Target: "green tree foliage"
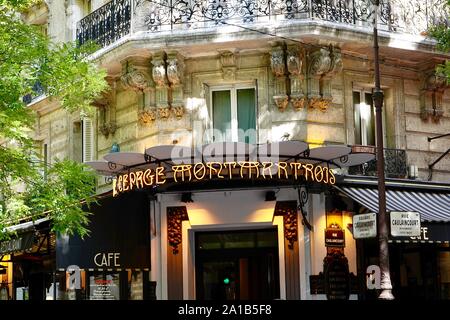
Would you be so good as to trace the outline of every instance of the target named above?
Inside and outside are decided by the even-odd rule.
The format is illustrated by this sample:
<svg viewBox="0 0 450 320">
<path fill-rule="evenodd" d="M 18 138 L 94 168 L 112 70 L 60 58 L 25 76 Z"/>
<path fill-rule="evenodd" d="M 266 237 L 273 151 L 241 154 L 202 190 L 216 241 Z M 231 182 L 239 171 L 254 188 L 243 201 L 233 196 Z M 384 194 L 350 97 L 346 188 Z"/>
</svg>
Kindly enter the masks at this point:
<svg viewBox="0 0 450 320">
<path fill-rule="evenodd" d="M 0 239 L 8 236 L 5 227 L 23 218 L 47 215 L 52 219 L 54 231 L 71 234 L 76 233 L 82 236 L 87 235 L 88 212 L 83 212 L 80 200 L 84 199 L 88 204 L 93 201 L 93 192 L 95 184 L 95 175 L 83 165 L 67 160 L 56 160 L 50 168 L 46 167 L 37 151 L 33 137 L 36 114 L 22 101 L 22 97 L 33 92 L 33 86 L 39 82 L 46 95 L 59 101 L 62 107 L 69 112 L 79 111 L 90 115 L 92 111 L 91 102 L 106 88 L 105 73 L 86 58 L 93 50 L 92 46 L 77 47 L 74 43 L 54 44 L 36 28 L 22 22 L 17 11 L 37 2 L 32 0 L 0 0 Z"/>
<path fill-rule="evenodd" d="M 449 53 L 450 51 L 450 29 L 448 25 L 441 24 L 443 25 L 437 25 L 430 28 L 429 33 L 431 36 L 437 40 L 437 48 L 441 51 Z M 450 60 L 448 60 L 443 64 L 438 66 L 437 72 L 445 74 L 447 78 L 447 83 L 450 84 Z M 448 0 L 447 5 L 448 7 L 447 12 L 450 13 L 450 0 Z"/>
</svg>

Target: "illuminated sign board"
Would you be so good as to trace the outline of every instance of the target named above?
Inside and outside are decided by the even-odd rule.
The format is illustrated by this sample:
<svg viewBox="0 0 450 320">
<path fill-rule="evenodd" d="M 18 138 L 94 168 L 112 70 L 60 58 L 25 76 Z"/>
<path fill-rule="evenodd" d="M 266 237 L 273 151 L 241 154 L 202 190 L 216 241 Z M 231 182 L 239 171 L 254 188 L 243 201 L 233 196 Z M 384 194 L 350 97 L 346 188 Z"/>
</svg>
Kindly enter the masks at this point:
<svg viewBox="0 0 450 320">
<path fill-rule="evenodd" d="M 218 179 L 254 179 L 258 178 L 263 179 L 270 179 L 274 178 L 283 179 L 292 179 L 297 180 L 301 179 L 314 182 L 334 185 L 336 181 L 335 174 L 327 167 L 310 164 L 303 164 L 299 162 L 278 162 L 241 161 L 237 162 L 212 162 L 176 165 L 171 166 L 171 173 L 174 183 Z M 166 167 L 160 166 L 153 169 L 142 170 L 120 174 L 113 181 L 113 196 L 135 189 L 165 184 L 168 178 L 166 170 Z"/>
</svg>

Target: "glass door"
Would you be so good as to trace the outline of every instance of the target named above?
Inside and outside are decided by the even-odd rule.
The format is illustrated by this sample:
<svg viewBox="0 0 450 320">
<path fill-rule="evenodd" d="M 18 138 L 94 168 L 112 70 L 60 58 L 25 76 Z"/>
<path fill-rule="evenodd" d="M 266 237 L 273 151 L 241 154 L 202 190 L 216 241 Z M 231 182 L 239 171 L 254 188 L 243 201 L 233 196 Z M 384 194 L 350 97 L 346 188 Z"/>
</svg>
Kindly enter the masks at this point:
<svg viewBox="0 0 450 320">
<path fill-rule="evenodd" d="M 236 300 L 259 299 L 274 299 L 279 298 L 279 283 L 278 250 L 277 232 L 274 228 L 269 230 L 213 232 L 201 232 L 196 234 L 196 298 L 202 300 Z"/>
</svg>

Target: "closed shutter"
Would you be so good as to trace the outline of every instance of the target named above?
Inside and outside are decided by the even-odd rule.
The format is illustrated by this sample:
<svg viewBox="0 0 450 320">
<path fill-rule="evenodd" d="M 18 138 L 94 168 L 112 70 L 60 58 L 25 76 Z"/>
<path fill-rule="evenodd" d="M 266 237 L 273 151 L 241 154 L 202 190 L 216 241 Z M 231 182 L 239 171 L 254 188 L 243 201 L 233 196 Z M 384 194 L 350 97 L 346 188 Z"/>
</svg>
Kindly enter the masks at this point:
<svg viewBox="0 0 450 320">
<path fill-rule="evenodd" d="M 83 162 L 92 161 L 93 161 L 94 151 L 94 136 L 92 120 L 88 118 L 83 118 L 82 123 L 82 144 Z"/>
</svg>

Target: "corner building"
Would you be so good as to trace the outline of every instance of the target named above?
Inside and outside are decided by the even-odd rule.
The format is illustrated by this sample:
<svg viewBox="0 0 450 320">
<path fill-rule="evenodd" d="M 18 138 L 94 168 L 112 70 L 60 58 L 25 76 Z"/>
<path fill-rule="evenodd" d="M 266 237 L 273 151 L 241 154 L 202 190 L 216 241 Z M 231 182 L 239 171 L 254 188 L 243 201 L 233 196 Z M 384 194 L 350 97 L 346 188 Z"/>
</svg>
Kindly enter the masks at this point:
<svg viewBox="0 0 450 320">
<path fill-rule="evenodd" d="M 91 223 L 92 237 L 88 241 L 55 237 L 49 243 L 48 264 L 38 264 L 26 257 L 43 255 L 33 248 L 9 250 L 12 268 L 22 269 L 25 263 L 30 265 L 27 272 L 36 276 L 9 280 L 11 296 L 19 299 L 17 287 L 34 293 L 35 298 L 68 299 L 372 299 L 377 291 L 367 289 L 367 267 L 378 264 L 376 239 L 354 240 L 351 219 L 357 213 L 377 212 L 376 159 L 356 162 L 357 154 L 375 154 L 375 114 L 372 98 L 374 71 L 372 40 L 373 6 L 370 1 L 286 0 L 204 1 L 70 0 L 44 3 L 23 14 L 28 23 L 40 25 L 55 41 L 95 41 L 101 46 L 90 58 L 107 71 L 110 88 L 95 104 L 97 111 L 93 119 L 65 113 L 56 101 L 39 94 L 27 98 L 28 105 L 40 115 L 35 134 L 45 159 L 68 157 L 91 165 L 102 174 L 98 181 L 99 207 L 95 207 Z M 450 229 L 450 158 L 448 154 L 450 122 L 450 91 L 444 79 L 435 73 L 436 66 L 450 57 L 436 50 L 435 43 L 423 34 L 432 23 L 449 23 L 446 0 L 421 1 L 383 0 L 377 16 L 380 46 L 382 88 L 384 93 L 383 122 L 387 185 L 387 210 L 420 212 L 423 238 L 418 239 L 392 238 L 390 246 L 393 293 L 399 299 L 414 297 L 450 299 Z M 300 154 L 301 161 L 322 165 L 333 170 L 336 180 L 333 185 L 275 175 L 271 180 L 226 171 L 233 179 L 216 177 L 181 181 L 180 176 L 166 175 L 166 183 L 136 187 L 113 198 L 112 189 L 118 175 L 155 166 L 173 168 L 167 156 L 174 147 L 205 151 L 204 146 L 224 142 L 221 156 L 252 161 L 238 147 L 278 145 L 286 163 Z"/>
</svg>

